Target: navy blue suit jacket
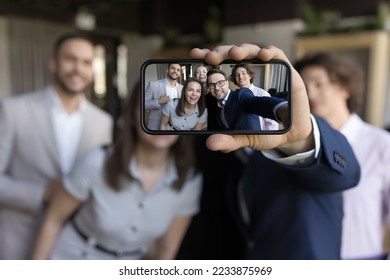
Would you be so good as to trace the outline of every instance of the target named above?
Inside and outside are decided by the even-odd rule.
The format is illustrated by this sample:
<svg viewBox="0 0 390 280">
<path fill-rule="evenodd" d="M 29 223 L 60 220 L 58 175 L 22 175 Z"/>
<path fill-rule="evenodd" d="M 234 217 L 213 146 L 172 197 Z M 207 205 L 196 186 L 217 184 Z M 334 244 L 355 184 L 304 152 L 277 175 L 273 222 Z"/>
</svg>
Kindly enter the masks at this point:
<svg viewBox="0 0 390 280">
<path fill-rule="evenodd" d="M 253 92 L 248 88 L 244 87 L 230 92 L 229 96 L 224 107 L 224 113 L 225 119 L 229 126 L 229 129 L 240 130 L 261 130 L 259 119 L 260 116 L 271 119 L 276 120 L 274 114 L 273 110 L 275 106 L 286 100 L 273 97 L 262 97 L 254 96 Z"/>
<path fill-rule="evenodd" d="M 317 118 L 318 125 L 321 133 L 321 147 L 319 155 L 315 163 L 305 167 L 286 167 L 264 157 L 262 153 L 257 152 L 252 155 L 242 178 L 243 186 L 243 196 L 246 203 L 250 218 L 249 224 L 243 221 L 237 199 L 237 190 L 235 186 L 230 189 L 228 200 L 247 244 L 245 258 L 250 259 L 339 259 L 340 255 L 342 216 L 343 218 L 341 192 L 356 185 L 360 178 L 360 168 L 352 150 L 344 136 L 332 128 L 324 121 Z"/>
</svg>

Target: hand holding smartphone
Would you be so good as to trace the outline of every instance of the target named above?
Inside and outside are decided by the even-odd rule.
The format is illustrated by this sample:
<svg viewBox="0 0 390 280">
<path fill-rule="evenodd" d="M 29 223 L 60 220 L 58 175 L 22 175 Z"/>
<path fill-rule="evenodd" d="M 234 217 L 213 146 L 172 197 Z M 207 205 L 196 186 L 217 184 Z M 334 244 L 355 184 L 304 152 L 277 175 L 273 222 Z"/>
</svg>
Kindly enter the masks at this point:
<svg viewBox="0 0 390 280">
<path fill-rule="evenodd" d="M 217 133 L 230 134 L 281 134 L 287 132 L 291 125 L 291 70 L 288 64 L 281 60 L 262 61 L 258 60 L 243 60 L 239 61 L 227 60 L 218 65 L 206 65 L 203 60 L 185 59 L 153 59 L 145 62 L 141 68 L 141 84 L 142 90 L 141 107 L 141 120 L 143 129 L 149 134 L 213 134 Z M 168 101 L 164 103 L 160 103 L 162 91 L 166 93 Z"/>
</svg>

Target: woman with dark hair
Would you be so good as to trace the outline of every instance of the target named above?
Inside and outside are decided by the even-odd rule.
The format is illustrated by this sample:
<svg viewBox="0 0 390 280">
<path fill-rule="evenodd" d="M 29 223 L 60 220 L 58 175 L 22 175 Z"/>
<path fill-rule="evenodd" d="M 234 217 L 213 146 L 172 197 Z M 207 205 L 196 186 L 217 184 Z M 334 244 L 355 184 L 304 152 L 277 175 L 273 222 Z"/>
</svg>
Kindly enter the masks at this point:
<svg viewBox="0 0 390 280">
<path fill-rule="evenodd" d="M 160 128 L 162 130 L 201 130 L 206 128 L 207 124 L 207 113 L 205 96 L 204 92 L 204 88 L 201 81 L 195 78 L 188 78 L 184 84 L 180 98 L 170 100 L 162 110 L 162 116 Z"/>
<path fill-rule="evenodd" d="M 138 259 L 142 258 L 161 259 L 174 259 L 179 246 L 194 214 L 199 211 L 199 203 L 202 181 L 202 176 L 195 170 L 193 151 L 190 136 L 164 135 L 148 135 L 142 129 L 140 123 L 140 88 L 138 84 L 124 105 L 124 109 L 120 121 L 120 132 L 113 147 L 98 148 L 88 154 L 69 175 L 58 182 L 61 186 L 49 206 L 40 229 L 32 255 L 32 259 Z"/>
</svg>

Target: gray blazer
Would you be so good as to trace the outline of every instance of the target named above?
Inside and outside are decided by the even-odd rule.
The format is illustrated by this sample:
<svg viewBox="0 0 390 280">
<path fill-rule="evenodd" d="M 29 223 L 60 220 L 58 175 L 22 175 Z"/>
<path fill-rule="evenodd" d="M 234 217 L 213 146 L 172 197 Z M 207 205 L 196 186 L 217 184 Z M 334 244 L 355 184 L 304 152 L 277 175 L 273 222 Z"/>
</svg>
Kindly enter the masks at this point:
<svg viewBox="0 0 390 280">
<path fill-rule="evenodd" d="M 51 99 L 49 95 L 53 93 L 53 88 L 49 87 L 42 90 L 4 99 L 0 103 L 0 259 L 25 259 L 29 257 L 30 252 L 43 209 L 42 200 L 44 189 L 49 182 L 61 175 L 58 150 L 57 150 L 54 132 L 51 120 Z M 85 110 L 84 127 L 81 137 L 76 161 L 91 148 L 112 142 L 112 136 L 113 120 L 108 114 L 97 107 L 87 100 Z"/>
<path fill-rule="evenodd" d="M 152 130 L 159 130 L 160 128 L 161 119 L 162 115 L 162 110 L 161 112 L 163 106 L 158 105 L 158 101 L 159 97 L 166 94 L 166 84 L 167 80 L 165 78 L 163 79 L 149 82 L 145 90 L 145 99 L 146 121 L 147 127 Z M 183 85 L 176 83 L 176 89 L 180 98 L 183 86 Z"/>
</svg>

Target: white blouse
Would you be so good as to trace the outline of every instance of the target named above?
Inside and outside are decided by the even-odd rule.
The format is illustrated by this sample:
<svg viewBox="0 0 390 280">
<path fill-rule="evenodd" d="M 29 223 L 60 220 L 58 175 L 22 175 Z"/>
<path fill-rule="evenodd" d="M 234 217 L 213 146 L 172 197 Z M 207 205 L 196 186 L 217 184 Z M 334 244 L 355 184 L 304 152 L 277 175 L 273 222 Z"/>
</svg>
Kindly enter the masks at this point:
<svg viewBox="0 0 390 280">
<path fill-rule="evenodd" d="M 187 179 L 180 192 L 172 189 L 172 183 L 177 177 L 177 171 L 172 159 L 164 177 L 153 186 L 148 192 L 144 192 L 140 182 L 135 160 L 132 160 L 129 168 L 136 179 L 135 181 L 126 181 L 122 190 L 116 191 L 108 187 L 103 176 L 103 166 L 105 158 L 105 151 L 101 147 L 88 154 L 64 180 L 64 186 L 71 195 L 85 203 L 74 217 L 75 222 L 83 233 L 89 237 L 93 237 L 89 243 L 98 244 L 113 251 L 130 251 L 139 250 L 140 254 L 132 256 L 123 256 L 122 258 L 138 259 L 146 252 L 148 244 L 162 236 L 168 228 L 175 217 L 180 216 L 191 216 L 198 212 L 202 182 L 202 178 L 200 174 Z M 72 224 L 67 224 L 59 237 L 51 258 L 56 259 L 81 259 L 85 258 L 96 259 L 102 258 L 109 259 L 109 255 L 103 254 L 88 244 L 77 235 Z"/>
</svg>

